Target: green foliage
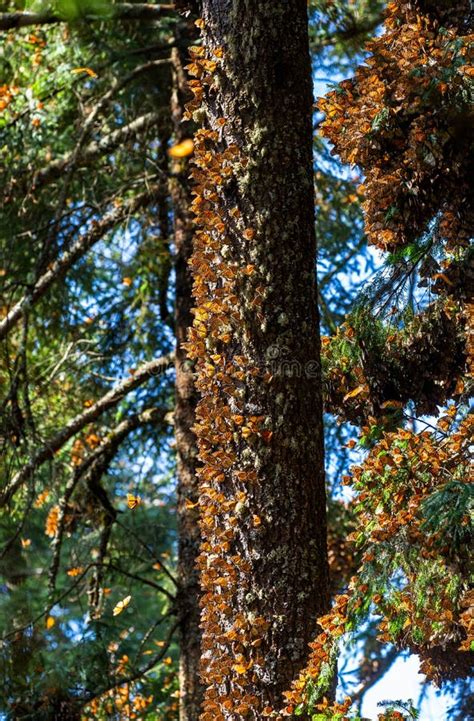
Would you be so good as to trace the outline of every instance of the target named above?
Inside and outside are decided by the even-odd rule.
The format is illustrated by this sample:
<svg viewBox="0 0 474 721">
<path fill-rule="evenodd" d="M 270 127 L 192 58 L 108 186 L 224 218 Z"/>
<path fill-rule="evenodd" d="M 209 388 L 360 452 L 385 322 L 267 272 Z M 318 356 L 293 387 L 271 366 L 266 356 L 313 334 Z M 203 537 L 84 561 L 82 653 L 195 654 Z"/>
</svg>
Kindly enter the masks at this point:
<svg viewBox="0 0 474 721">
<path fill-rule="evenodd" d="M 168 649 L 166 637 L 172 627 L 174 586 L 168 573 L 173 571 L 176 539 L 173 488 L 174 455 L 169 446 L 171 427 L 165 422 L 136 426 L 113 451 L 111 458 L 90 477 L 82 476 L 69 500 L 54 591 L 49 586 L 54 554 L 54 539 L 44 533 L 47 521 L 83 461 L 111 436 L 120 423 L 146 408 L 172 409 L 172 376 L 156 375 L 61 447 L 53 461 L 37 467 L 32 483 L 26 484 L 14 497 L 0 524 L 1 570 L 7 590 L 0 600 L 0 613 L 3 623 L 1 711 L 22 719 L 48 702 L 45 719 L 64 703 L 82 705 L 129 674 L 138 674 L 164 648 L 164 660 L 151 665 L 130 697 L 154 695 L 154 707 L 167 719 L 175 701 L 177 645 L 174 636 Z M 111 24 L 90 24 L 20 30 L 5 37 L 1 51 L 3 82 L 16 89 L 0 116 L 1 175 L 4 211 L 0 223 L 0 260 L 2 296 L 11 308 L 55 259 L 108 212 L 128 202 L 153 179 L 152 163 L 167 161 L 156 138 L 168 140 L 172 127 L 169 119 L 170 73 L 166 62 L 122 84 L 88 126 L 87 119 L 106 94 L 144 61 L 142 47 L 169 43 L 170 27 L 130 27 L 126 33 Z M 167 353 L 174 343 L 169 327 L 161 322 L 157 281 L 169 259 L 169 250 L 156 255 L 156 247 L 169 241 L 169 228 L 160 227 L 154 205 L 136 218 L 112 228 L 87 255 L 83 256 L 29 311 L 1 346 L 0 363 L 4 409 L 1 418 L 2 475 L 5 483 L 27 462 L 31 453 L 146 360 Z M 121 143 L 111 152 L 88 163 L 82 159 L 83 148 L 157 107 L 163 109 L 164 124 Z M 28 8 L 37 11 L 52 11 L 69 20 L 82 16 L 108 18 L 111 6 L 93 2 Z M 35 187 L 33 177 L 58 159 L 69 156 L 73 161 L 64 171 Z M 115 618 L 112 613 L 115 603 L 131 594 L 131 607 Z M 106 541 L 107 503 L 117 511 L 116 521 Z M 142 504 L 133 511 L 127 507 L 127 493 L 138 494 Z M 98 608 L 91 604 L 95 587 L 99 590 Z M 118 670 L 122 656 L 130 658 L 126 669 Z M 97 718 L 110 716 L 98 707 Z M 163 59 L 161 50 L 149 59 Z M 98 581 L 98 569 L 103 561 L 102 578 Z"/>
<path fill-rule="evenodd" d="M 440 487 L 423 502 L 422 509 L 425 519 L 422 528 L 429 532 L 437 531 L 440 543 L 451 545 L 454 551 L 469 542 L 470 534 L 469 527 L 474 521 L 474 489 L 472 485 L 467 484 L 461 480 L 452 480 Z M 464 472 L 461 465 L 458 470 L 458 475 Z"/>
<path fill-rule="evenodd" d="M 382 22 L 385 3 L 379 0 L 358 0 L 348 3 L 343 0 L 311 0 L 309 4 L 309 10 L 311 21 L 311 41 L 314 53 L 327 48 L 327 58 L 323 55 L 323 62 L 327 62 L 329 67 L 347 70 L 360 54 L 364 47 L 364 43 L 373 36 L 377 28 Z"/>
<path fill-rule="evenodd" d="M 52 11 L 61 18 L 69 22 L 84 18 L 96 19 L 109 18 L 113 15 L 113 5 L 111 0 L 54 0 L 52 3 L 47 0 L 28 0 L 25 5 L 25 9 L 34 12 L 42 12 Z"/>
</svg>

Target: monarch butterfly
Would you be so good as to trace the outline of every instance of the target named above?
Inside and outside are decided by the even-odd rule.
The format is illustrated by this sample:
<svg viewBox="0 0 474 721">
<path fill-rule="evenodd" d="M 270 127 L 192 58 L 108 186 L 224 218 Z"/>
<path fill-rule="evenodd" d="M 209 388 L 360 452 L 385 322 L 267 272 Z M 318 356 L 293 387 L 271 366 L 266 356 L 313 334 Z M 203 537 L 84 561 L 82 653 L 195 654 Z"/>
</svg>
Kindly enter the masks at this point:
<svg viewBox="0 0 474 721">
<path fill-rule="evenodd" d="M 127 502 L 128 508 L 133 509 L 135 509 L 141 502 L 141 498 L 132 494 L 127 494 Z"/>
<path fill-rule="evenodd" d="M 113 610 L 113 616 L 119 615 L 130 603 L 132 598 L 130 594 L 122 600 L 117 603 Z"/>
<path fill-rule="evenodd" d="M 75 577 L 79 575 L 83 572 L 84 569 L 81 567 L 73 567 L 66 571 L 67 575 L 71 577 Z"/>
<path fill-rule="evenodd" d="M 186 139 L 168 149 L 168 155 L 173 158 L 181 158 L 186 157 L 192 154 L 194 149 L 194 143 L 192 139 Z"/>
<path fill-rule="evenodd" d="M 79 67 L 71 70 L 71 73 L 76 74 L 83 73 L 84 71 L 88 75 L 93 78 L 98 78 L 97 73 L 94 72 L 91 68 L 87 67 Z"/>
</svg>

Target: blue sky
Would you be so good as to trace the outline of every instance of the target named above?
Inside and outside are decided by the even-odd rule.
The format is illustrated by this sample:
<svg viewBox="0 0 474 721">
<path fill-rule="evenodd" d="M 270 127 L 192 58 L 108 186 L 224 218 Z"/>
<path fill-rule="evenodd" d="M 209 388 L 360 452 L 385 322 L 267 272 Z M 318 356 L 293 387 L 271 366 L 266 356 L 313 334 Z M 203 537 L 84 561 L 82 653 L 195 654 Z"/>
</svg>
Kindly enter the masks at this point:
<svg viewBox="0 0 474 721">
<path fill-rule="evenodd" d="M 428 687 L 419 707 L 417 702 L 422 690 L 423 675 L 418 673 L 419 665 L 419 658 L 413 655 L 398 659 L 384 676 L 366 695 L 362 708 L 363 715 L 371 719 L 377 719 L 377 714 L 383 711 L 376 704 L 382 700 L 391 700 L 398 699 L 407 700 L 412 699 L 420 712 L 420 721 L 449 721 L 448 711 L 453 699 L 448 695 L 440 695 L 432 685 Z"/>
</svg>

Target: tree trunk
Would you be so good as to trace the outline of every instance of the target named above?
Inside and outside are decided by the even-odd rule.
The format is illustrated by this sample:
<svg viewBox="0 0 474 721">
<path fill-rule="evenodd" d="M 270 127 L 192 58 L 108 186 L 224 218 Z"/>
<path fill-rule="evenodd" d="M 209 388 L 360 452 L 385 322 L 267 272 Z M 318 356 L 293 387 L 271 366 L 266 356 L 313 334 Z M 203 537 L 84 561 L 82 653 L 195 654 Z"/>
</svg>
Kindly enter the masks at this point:
<svg viewBox="0 0 474 721">
<path fill-rule="evenodd" d="M 176 361 L 175 410 L 174 416 L 177 457 L 178 535 L 179 539 L 178 564 L 179 591 L 178 598 L 178 613 L 180 621 L 180 688 L 179 721 L 198 721 L 203 694 L 199 673 L 201 648 L 199 599 L 200 592 L 196 560 L 199 553 L 200 535 L 196 505 L 198 494 L 198 485 L 196 473 L 197 449 L 193 429 L 197 399 L 197 392 L 194 385 L 193 368 L 183 347 L 192 321 L 191 309 L 193 305 L 191 272 L 188 265 L 192 250 L 193 225 L 190 211 L 191 199 L 187 164 L 180 161 L 175 164 L 175 172 L 171 182 L 171 195 L 174 216 L 175 268 L 176 295 L 175 308 Z M 171 108 L 175 142 L 181 142 L 189 131 L 182 123 L 183 105 L 186 92 L 186 83 L 181 51 L 174 47 L 172 54 L 173 87 Z"/>
<path fill-rule="evenodd" d="M 197 224 L 192 261 L 196 310 L 189 351 L 197 364 L 197 386 L 201 396 L 197 411 L 202 546 L 200 556 L 203 642 L 202 673 L 206 689 L 202 721 L 259 719 L 282 706 L 282 694 L 304 664 L 308 654 L 307 644 L 315 635 L 317 616 L 327 610 L 329 601 L 326 544 L 325 495 L 318 317 L 316 300 L 313 173 L 312 162 L 312 82 L 308 45 L 306 0 L 202 0 L 204 49 L 195 47 L 190 71 L 195 99 L 188 107 L 189 116 L 205 120 L 205 129 L 196 134 L 194 210 Z"/>
</svg>

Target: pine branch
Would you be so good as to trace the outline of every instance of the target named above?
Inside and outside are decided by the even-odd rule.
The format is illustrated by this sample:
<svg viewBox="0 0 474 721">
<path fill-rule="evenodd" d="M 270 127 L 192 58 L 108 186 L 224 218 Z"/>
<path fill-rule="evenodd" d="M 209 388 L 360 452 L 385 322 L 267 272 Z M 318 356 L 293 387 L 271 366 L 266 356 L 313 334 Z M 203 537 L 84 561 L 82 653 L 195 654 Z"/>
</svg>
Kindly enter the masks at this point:
<svg viewBox="0 0 474 721">
<path fill-rule="evenodd" d="M 56 533 L 52 543 L 52 560 L 49 575 L 49 585 L 50 591 L 54 591 L 57 573 L 59 568 L 61 549 L 64 532 L 67 507 L 76 487 L 85 474 L 102 476 L 124 440 L 137 428 L 148 423 L 158 423 L 164 419 L 165 411 L 155 408 L 151 408 L 131 416 L 120 423 L 111 431 L 103 442 L 77 467 L 67 484 L 59 504 L 59 513 Z"/>
<path fill-rule="evenodd" d="M 0 340 L 6 337 L 9 331 L 32 306 L 43 297 L 51 285 L 63 277 L 72 266 L 89 251 L 91 247 L 101 239 L 111 229 L 151 201 L 156 191 L 155 186 L 151 189 L 135 197 L 130 201 L 109 212 L 99 221 L 93 222 L 89 231 L 82 236 L 57 260 L 51 266 L 37 281 L 27 294 L 21 298 L 0 323 Z"/>
<path fill-rule="evenodd" d="M 350 18 L 351 22 L 347 26 L 330 33 L 327 36 L 314 39 L 311 43 L 311 48 L 312 52 L 320 52 L 323 48 L 333 46 L 340 43 L 356 41 L 359 43 L 366 37 L 371 37 L 376 30 L 383 21 L 383 14 L 381 11 L 371 20 L 359 23 L 354 18 Z"/>
<path fill-rule="evenodd" d="M 98 419 L 103 413 L 117 405 L 125 396 L 140 386 L 150 378 L 163 372 L 173 364 L 174 353 L 155 359 L 143 365 L 132 375 L 119 383 L 94 404 L 65 424 L 63 428 L 46 442 L 33 457 L 30 461 L 26 463 L 5 488 L 0 496 L 0 507 L 4 507 L 21 485 L 26 482 L 43 463 L 53 458 L 56 452 L 65 445 L 68 441 L 88 424 Z"/>
<path fill-rule="evenodd" d="M 85 705 L 97 698 L 99 698 L 104 694 L 113 689 L 137 681 L 141 678 L 165 657 L 171 644 L 173 637 L 179 626 L 178 620 L 170 628 L 164 641 L 164 645 L 156 655 L 152 656 L 148 663 L 140 669 L 125 676 L 117 678 L 114 683 L 110 683 L 102 687 L 99 691 L 90 693 L 88 696 L 82 699 L 82 703 Z M 170 613 L 163 615 L 163 619 L 172 614 Z"/>
<path fill-rule="evenodd" d="M 90 13 L 76 19 L 79 20 L 89 22 L 95 21 L 100 22 L 112 20 L 124 20 L 151 21 L 161 19 L 163 16 L 174 13 L 176 7 L 172 4 L 166 4 L 158 5 L 143 3 L 122 3 L 110 8 L 114 11 L 109 15 L 100 14 L 94 15 Z M 0 31 L 6 31 L 25 27 L 33 25 L 45 25 L 68 22 L 68 19 L 53 12 L 15 12 L 11 13 L 0 13 Z"/>
<path fill-rule="evenodd" d="M 54 161 L 38 172 L 34 178 L 33 189 L 36 190 L 62 175 L 65 171 L 69 171 L 76 164 L 81 167 L 113 150 L 131 138 L 136 136 L 143 131 L 158 124 L 162 118 L 162 113 L 150 112 L 134 120 L 128 124 L 87 145 L 77 158 L 75 151 Z"/>
</svg>

